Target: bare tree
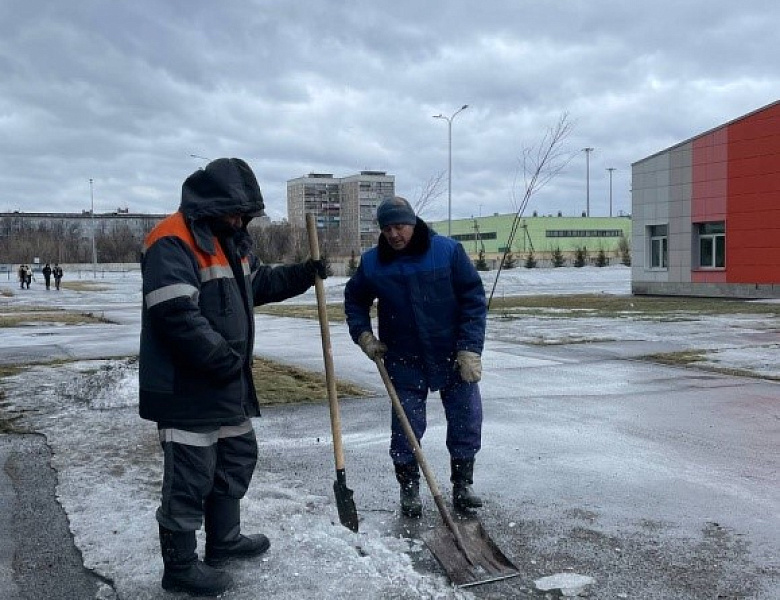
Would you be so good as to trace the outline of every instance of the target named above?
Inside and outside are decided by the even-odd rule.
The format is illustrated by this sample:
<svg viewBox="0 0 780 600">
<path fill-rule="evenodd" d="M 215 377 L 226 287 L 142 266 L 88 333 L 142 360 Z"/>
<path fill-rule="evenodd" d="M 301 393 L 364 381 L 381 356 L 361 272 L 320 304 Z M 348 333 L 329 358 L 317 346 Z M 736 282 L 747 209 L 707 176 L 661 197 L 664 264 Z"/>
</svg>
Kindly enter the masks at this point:
<svg viewBox="0 0 780 600">
<path fill-rule="evenodd" d="M 427 180 L 420 188 L 416 197 L 412 205 L 415 212 L 418 216 L 423 215 L 426 210 L 433 204 L 438 201 L 444 192 L 443 182 L 446 171 L 441 171 Z"/>
<path fill-rule="evenodd" d="M 572 130 L 572 126 L 568 120 L 568 113 L 563 113 L 554 127 L 549 128 L 538 143 L 523 148 L 519 159 L 512 190 L 512 199 L 516 213 L 510 231 L 509 239 L 505 245 L 505 251 L 496 274 L 488 301 L 488 310 L 492 300 L 507 253 L 511 251 L 512 245 L 524 211 L 531 197 L 539 191 L 565 168 L 568 163 L 575 157 L 577 153 L 564 148 L 564 143 Z M 522 176 L 522 190 L 518 190 L 520 182 Z"/>
<path fill-rule="evenodd" d="M 254 242 L 253 247 L 255 253 L 261 261 L 267 264 L 281 263 L 290 252 L 291 244 L 291 226 L 287 221 L 280 223 L 272 223 L 264 227 L 251 227 L 249 230 Z"/>
</svg>

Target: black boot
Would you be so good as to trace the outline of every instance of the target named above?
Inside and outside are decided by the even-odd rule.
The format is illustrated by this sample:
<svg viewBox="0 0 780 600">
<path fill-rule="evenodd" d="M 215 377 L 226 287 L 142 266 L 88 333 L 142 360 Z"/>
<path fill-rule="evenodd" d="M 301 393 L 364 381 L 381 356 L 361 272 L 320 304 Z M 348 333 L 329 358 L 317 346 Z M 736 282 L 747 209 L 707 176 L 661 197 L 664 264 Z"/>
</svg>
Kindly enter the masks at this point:
<svg viewBox="0 0 780 600">
<path fill-rule="evenodd" d="M 453 484 L 453 505 L 456 510 L 468 513 L 473 509 L 483 507 L 482 499 L 472 491 L 473 477 L 474 459 L 451 459 L 451 481 Z"/>
<path fill-rule="evenodd" d="M 400 497 L 401 511 L 404 516 L 414 518 L 420 518 L 422 514 L 422 505 L 419 492 L 419 484 L 420 476 L 418 464 L 416 462 L 406 464 L 398 463 L 394 463 L 396 478 L 400 485 Z"/>
<path fill-rule="evenodd" d="M 233 558 L 246 558 L 258 556 L 267 551 L 270 546 L 270 542 L 264 534 L 242 535 L 240 531 L 240 504 L 238 499 L 210 496 L 205 499 L 205 530 L 206 534 L 205 561 L 208 565 L 215 566 L 221 565 Z"/>
<path fill-rule="evenodd" d="M 162 586 L 165 590 L 173 592 L 186 592 L 193 596 L 218 596 L 227 590 L 232 584 L 232 579 L 229 574 L 212 568 L 198 560 L 195 550 L 197 544 L 195 531 L 173 531 L 160 526 L 159 531 L 161 550 L 164 566 L 164 572 L 162 580 Z"/>
</svg>

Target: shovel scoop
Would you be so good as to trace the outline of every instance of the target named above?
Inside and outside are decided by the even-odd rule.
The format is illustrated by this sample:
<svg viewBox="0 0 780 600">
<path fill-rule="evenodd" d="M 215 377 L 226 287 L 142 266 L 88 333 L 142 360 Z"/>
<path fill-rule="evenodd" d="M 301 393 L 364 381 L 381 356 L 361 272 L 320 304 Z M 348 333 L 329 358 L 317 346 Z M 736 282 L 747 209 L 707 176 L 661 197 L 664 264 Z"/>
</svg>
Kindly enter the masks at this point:
<svg viewBox="0 0 780 600">
<path fill-rule="evenodd" d="M 422 536 L 426 545 L 454 584 L 459 587 L 465 587 L 488 583 L 517 576 L 520 574 L 517 568 L 500 550 L 486 532 L 478 520 L 472 520 L 455 522 L 445 504 L 438 486 L 407 417 L 398 395 L 381 358 L 376 358 L 375 362 L 391 401 L 394 410 L 413 449 L 417 461 L 424 475 L 444 524 L 433 529 Z"/>
</svg>

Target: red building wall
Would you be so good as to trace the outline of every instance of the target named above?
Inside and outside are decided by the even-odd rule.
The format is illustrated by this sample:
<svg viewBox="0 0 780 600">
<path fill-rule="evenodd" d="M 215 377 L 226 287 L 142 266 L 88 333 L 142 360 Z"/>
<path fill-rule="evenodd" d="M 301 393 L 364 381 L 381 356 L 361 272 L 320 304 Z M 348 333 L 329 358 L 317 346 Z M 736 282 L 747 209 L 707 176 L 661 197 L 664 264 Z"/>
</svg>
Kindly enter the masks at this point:
<svg viewBox="0 0 780 600">
<path fill-rule="evenodd" d="M 727 221 L 728 177 L 728 147 L 729 131 L 727 127 L 722 127 L 693 140 L 691 172 L 692 183 L 691 202 L 691 220 L 693 224 L 709 222 Z M 725 270 L 700 269 L 692 268 L 691 278 L 692 282 L 709 283 L 727 282 Z M 727 267 L 729 256 L 727 247 Z"/>
<path fill-rule="evenodd" d="M 726 281 L 730 283 L 780 283 L 780 104 L 776 104 L 727 125 L 727 195 L 726 218 Z"/>
</svg>

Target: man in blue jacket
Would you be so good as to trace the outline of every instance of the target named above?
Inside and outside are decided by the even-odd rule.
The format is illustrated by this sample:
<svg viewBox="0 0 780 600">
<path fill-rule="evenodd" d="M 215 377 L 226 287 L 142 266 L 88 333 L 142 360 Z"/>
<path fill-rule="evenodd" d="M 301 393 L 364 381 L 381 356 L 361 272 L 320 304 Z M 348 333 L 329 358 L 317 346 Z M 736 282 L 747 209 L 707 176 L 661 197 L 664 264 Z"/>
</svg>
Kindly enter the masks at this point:
<svg viewBox="0 0 780 600">
<path fill-rule="evenodd" d="M 252 241 L 246 227 L 253 217 L 263 214 L 264 205 L 261 191 L 251 169 L 242 159 L 221 157 L 189 176 L 183 184 L 179 210 L 159 223 L 146 237 L 142 259 L 143 297 L 139 361 L 140 417 L 156 422 L 164 456 L 162 496 L 157 516 L 164 569 L 162 587 L 170 591 L 183 591 L 198 596 L 218 596 L 232 584 L 229 574 L 215 568 L 232 559 L 260 556 L 271 544 L 264 534 L 241 534 L 239 502 L 250 484 L 258 456 L 258 446 L 251 418 L 259 416 L 259 406 L 252 375 L 252 360 L 255 335 L 253 306 L 286 299 L 304 292 L 314 283 L 315 273 L 324 279 L 327 275 L 322 260 L 275 267 L 263 266 L 251 251 Z M 197 559 L 196 532 L 205 520 L 205 563 Z"/>
<path fill-rule="evenodd" d="M 466 512 L 482 506 L 482 501 L 472 490 L 475 457 L 481 446 L 482 406 L 478 382 L 481 378 L 481 355 L 484 343 L 487 309 L 484 288 L 480 277 L 461 245 L 452 239 L 438 235 L 419 217 L 403 197 L 385 199 L 377 209 L 377 219 L 381 232 L 377 246 L 364 253 L 358 268 L 345 287 L 345 311 L 351 336 L 369 358 L 382 357 L 416 436 L 421 441 L 426 429 L 426 399 L 429 391 L 439 390 L 447 421 L 446 443 L 451 459 L 451 481 L 453 485 L 453 504 L 457 511 Z M 419 466 L 397 417 L 392 414 L 390 453 L 400 487 L 401 510 L 405 516 L 420 517 L 422 512 L 419 490 Z M 378 339 L 373 332 L 369 309 L 377 299 Z"/>
</svg>

